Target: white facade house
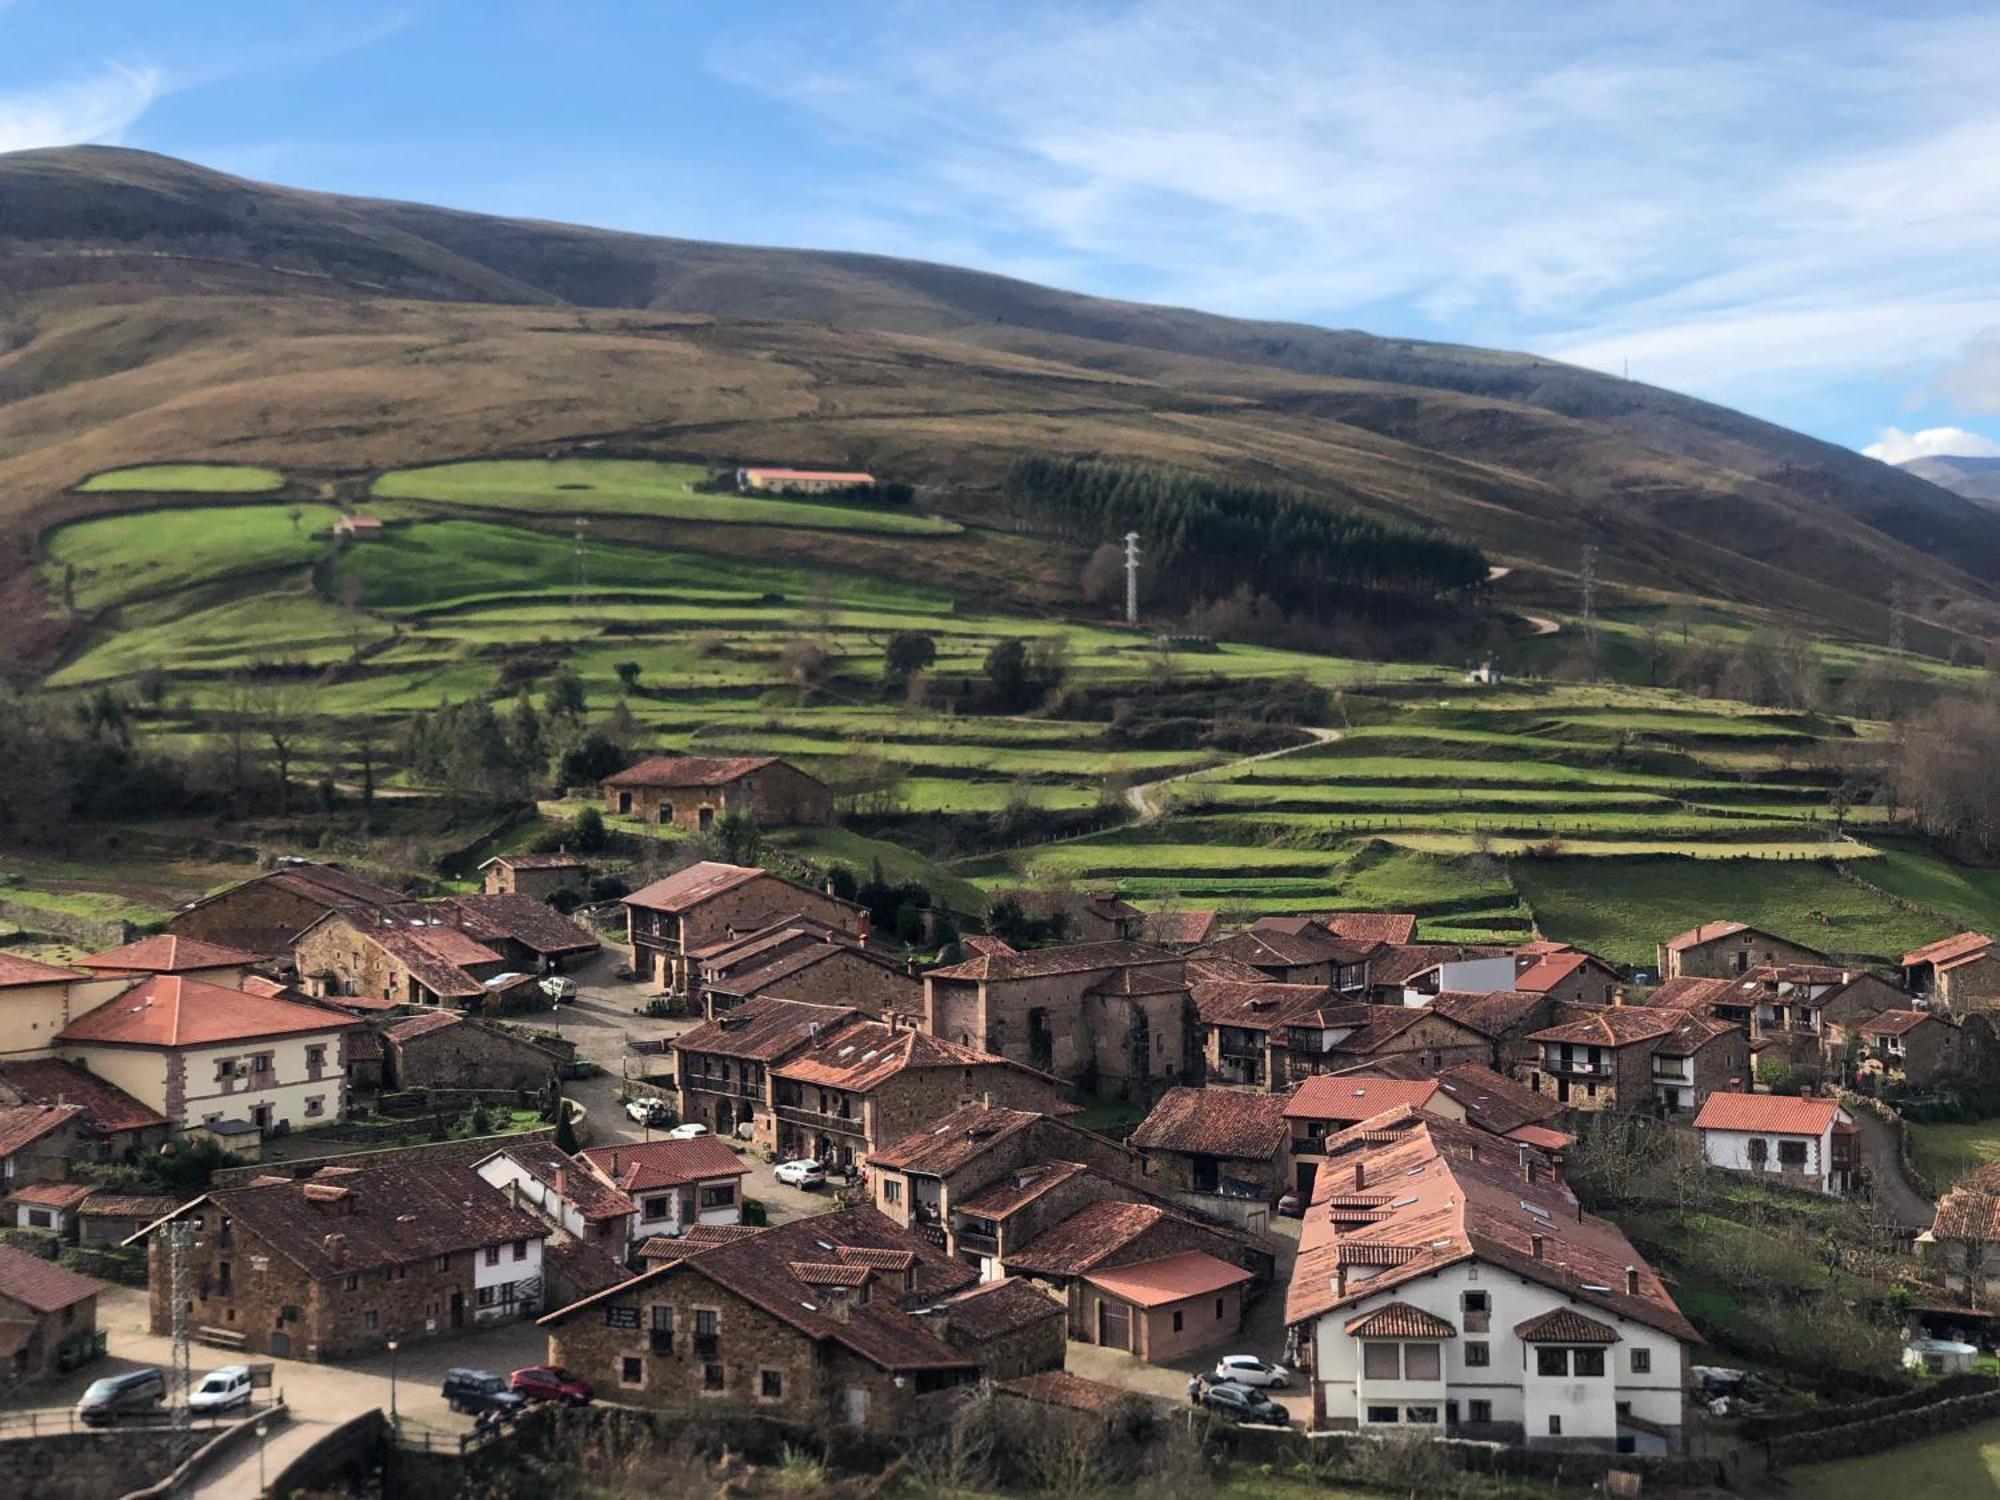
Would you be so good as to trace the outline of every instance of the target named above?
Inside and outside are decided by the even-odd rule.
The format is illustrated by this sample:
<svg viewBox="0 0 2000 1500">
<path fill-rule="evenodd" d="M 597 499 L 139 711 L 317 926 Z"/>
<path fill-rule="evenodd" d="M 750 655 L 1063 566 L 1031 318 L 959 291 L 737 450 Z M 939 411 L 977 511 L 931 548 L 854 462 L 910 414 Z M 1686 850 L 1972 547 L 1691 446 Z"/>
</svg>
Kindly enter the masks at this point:
<svg viewBox="0 0 2000 1500">
<path fill-rule="evenodd" d="M 633 1236 L 634 1200 L 604 1181 L 587 1163 L 562 1153 L 551 1142 L 539 1141 L 508 1146 L 479 1162 L 475 1169 L 481 1178 L 574 1239 L 598 1245 L 616 1259 L 623 1259 Z"/>
<path fill-rule="evenodd" d="M 711 1135 L 688 1140 L 664 1140 L 588 1148 L 577 1157 L 600 1181 L 622 1193 L 632 1204 L 629 1234 L 633 1246 L 655 1236 L 677 1237 L 696 1225 L 735 1225 L 741 1223 L 741 1181 L 751 1170 L 727 1145 Z"/>
<path fill-rule="evenodd" d="M 532 1237 L 490 1244 L 474 1252 L 475 1304 L 471 1314 L 475 1323 L 513 1320 L 543 1310 L 544 1293 L 543 1266 L 544 1238 Z"/>
<path fill-rule="evenodd" d="M 1699 1340 L 1659 1280 L 1616 1226 L 1583 1212 L 1540 1154 L 1469 1127 L 1402 1108 L 1328 1139 L 1328 1156 L 1304 1230 L 1286 1310 L 1310 1372 L 1313 1426 L 1323 1430 L 1416 1430 L 1488 1440 L 1626 1452 L 1675 1452 L 1682 1428 L 1687 1349 Z"/>
<path fill-rule="evenodd" d="M 1858 1129 L 1850 1113 L 1834 1100 L 1718 1092 L 1709 1096 L 1693 1123 L 1701 1138 L 1706 1159 L 1715 1166 L 1730 1170 L 1771 1176 L 1789 1184 L 1836 1196 L 1854 1188 L 1858 1175 Z"/>
</svg>

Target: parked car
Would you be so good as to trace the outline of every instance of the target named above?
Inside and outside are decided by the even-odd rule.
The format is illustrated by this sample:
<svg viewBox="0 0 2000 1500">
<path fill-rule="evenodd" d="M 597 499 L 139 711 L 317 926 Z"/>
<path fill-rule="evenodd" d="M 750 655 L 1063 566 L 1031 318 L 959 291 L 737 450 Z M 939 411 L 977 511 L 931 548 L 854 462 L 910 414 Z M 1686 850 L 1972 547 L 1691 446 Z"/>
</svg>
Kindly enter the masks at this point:
<svg viewBox="0 0 2000 1500">
<path fill-rule="evenodd" d="M 113 1425 L 124 1417 L 158 1409 L 166 1398 L 166 1375 L 157 1367 L 144 1367 L 94 1381 L 86 1390 L 77 1405 L 76 1415 L 88 1427 Z"/>
<path fill-rule="evenodd" d="M 685 1123 L 674 1128 L 668 1132 L 668 1138 L 680 1140 L 694 1139 L 710 1134 L 709 1127 L 699 1123 Z"/>
<path fill-rule="evenodd" d="M 248 1405 L 252 1398 L 251 1374 L 248 1365 L 232 1365 L 219 1368 L 205 1377 L 188 1396 L 187 1406 L 194 1414 L 217 1413 Z"/>
<path fill-rule="evenodd" d="M 1212 1377 L 1215 1381 L 1259 1388 L 1284 1387 L 1290 1383 L 1291 1371 L 1282 1365 L 1246 1355 L 1232 1355 L 1221 1358 L 1215 1366 Z"/>
<path fill-rule="evenodd" d="M 588 1383 L 559 1366 L 542 1365 L 521 1368 L 512 1372 L 508 1380 L 509 1388 L 528 1400 L 553 1400 L 576 1406 L 589 1403 L 594 1392 Z"/>
<path fill-rule="evenodd" d="M 551 975 L 540 980 L 538 986 L 542 993 L 553 1002 L 557 1004 L 573 1002 L 578 998 L 578 989 L 574 980 L 565 976 Z"/>
<path fill-rule="evenodd" d="M 1276 1210 L 1281 1216 L 1303 1219 L 1307 1201 L 1298 1191 L 1287 1191 L 1277 1201 Z"/>
<path fill-rule="evenodd" d="M 1234 1420 L 1274 1425 L 1288 1425 L 1290 1420 L 1284 1409 L 1261 1391 L 1230 1382 L 1209 1386 L 1202 1397 L 1202 1404 L 1210 1410 Z"/>
<path fill-rule="evenodd" d="M 454 1411 L 475 1415 L 491 1411 L 506 1413 L 517 1411 L 527 1404 L 527 1396 L 509 1388 L 508 1381 L 495 1372 L 465 1367 L 455 1367 L 448 1371 L 440 1387 L 448 1405 Z"/>
<path fill-rule="evenodd" d="M 824 1184 L 827 1177 L 825 1166 L 815 1159 L 805 1158 L 787 1161 L 779 1164 L 774 1171 L 775 1178 L 781 1183 L 801 1188 L 816 1187 Z"/>
<path fill-rule="evenodd" d="M 630 1119 L 643 1125 L 662 1125 L 671 1123 L 674 1111 L 664 1100 L 657 1097 L 631 1099 L 625 1106 L 625 1111 Z"/>
</svg>

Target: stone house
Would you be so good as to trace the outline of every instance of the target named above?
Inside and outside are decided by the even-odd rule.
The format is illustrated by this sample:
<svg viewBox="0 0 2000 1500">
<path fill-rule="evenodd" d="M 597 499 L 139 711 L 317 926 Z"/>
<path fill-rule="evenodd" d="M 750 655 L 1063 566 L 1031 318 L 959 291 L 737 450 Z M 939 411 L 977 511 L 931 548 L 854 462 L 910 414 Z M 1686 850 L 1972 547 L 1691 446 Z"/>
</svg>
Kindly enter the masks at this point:
<svg viewBox="0 0 2000 1500">
<path fill-rule="evenodd" d="M 700 1246 L 619 1286 L 543 1317 L 551 1360 L 593 1382 L 602 1399 L 690 1416 L 706 1409 L 758 1413 L 814 1428 L 830 1421 L 879 1435 L 908 1432 L 927 1397 L 974 1383 L 981 1377 L 980 1354 L 953 1347 L 921 1312 L 973 1283 L 973 1273 L 865 1207 L 797 1220 L 737 1240 Z"/>
<path fill-rule="evenodd" d="M 1464 1063 L 1488 1064 L 1496 1048 L 1481 1030 L 1431 1006 L 1394 1006 L 1350 1002 L 1291 1012 L 1272 1034 L 1273 1087 L 1284 1092 L 1312 1074 L 1340 1071 L 1399 1058 L 1414 1059 L 1418 1065 L 1433 1072 Z"/>
<path fill-rule="evenodd" d="M 1252 1278 L 1248 1271 L 1205 1252 L 1190 1250 L 1153 1260 L 1095 1270 L 1083 1276 L 1083 1316 L 1092 1336 L 1089 1341 L 1107 1348 L 1126 1351 L 1149 1363 L 1162 1363 L 1206 1350 L 1236 1337 L 1243 1325 L 1243 1291 Z"/>
<path fill-rule="evenodd" d="M 113 999 L 133 983 L 130 975 L 87 976 L 79 972 L 0 952 L 0 1059 L 47 1057 L 53 1048 L 56 1035 L 73 1019 Z"/>
<path fill-rule="evenodd" d="M 805 917 L 864 942 L 869 932 L 866 908 L 756 868 L 703 861 L 624 897 L 633 969 L 649 983 L 686 994 L 698 986 L 698 950 L 737 934 L 763 930 L 795 918 Z"/>
<path fill-rule="evenodd" d="M 1612 1007 L 1532 1034 L 1529 1040 L 1541 1046 L 1541 1058 L 1516 1072 L 1530 1088 L 1577 1112 L 1611 1109 L 1681 1113 L 1697 1110 L 1711 1093 L 1746 1088 L 1751 1081 L 1749 1039 L 1741 1029 L 1692 1012 L 1656 1007 Z"/>
<path fill-rule="evenodd" d="M 213 1190 L 135 1235 L 149 1243 L 150 1331 L 161 1336 L 172 1331 L 171 1265 L 160 1225 L 178 1220 L 194 1226 L 187 1260 L 196 1338 L 245 1353 L 321 1361 L 379 1352 L 389 1338 L 409 1342 L 543 1311 L 543 1248 L 550 1226 L 459 1162 L 406 1156 L 377 1168 L 325 1167 L 306 1179 L 260 1178 L 246 1187 Z"/>
<path fill-rule="evenodd" d="M 1414 913 L 1400 912 L 1349 912 L 1323 914 L 1316 920 L 1336 937 L 1351 944 L 1366 948 L 1407 945 L 1414 941 L 1418 919 Z"/>
<path fill-rule="evenodd" d="M 1429 1011 L 1479 1033 L 1487 1041 L 1491 1055 L 1481 1061 L 1502 1071 L 1533 1064 L 1541 1050 L 1529 1039 L 1534 1033 L 1577 1014 L 1570 1007 L 1560 1004 L 1548 994 L 1509 989 L 1482 993 L 1441 991 L 1429 1001 Z"/>
<path fill-rule="evenodd" d="M 1045 1113 L 1074 1113 L 1066 1085 L 1059 1079 L 1007 1059 L 890 1022 L 854 1019 L 766 1070 L 776 1133 L 774 1148 L 780 1159 L 811 1156 L 836 1169 L 851 1169 L 877 1149 L 975 1099 Z"/>
<path fill-rule="evenodd" d="M 1229 960 L 1256 969 L 1275 982 L 1323 985 L 1340 994 L 1361 998 L 1368 991 L 1368 959 L 1374 945 L 1352 942 L 1334 935 L 1322 922 L 1310 917 L 1268 917 L 1257 920 L 1250 928 L 1210 943 L 1198 951 L 1199 957 Z"/>
<path fill-rule="evenodd" d="M 1932 1000 L 1957 1012 L 1991 1008 L 2000 997 L 2000 954 L 1992 938 L 1970 930 L 1904 954 L 1901 963 L 1907 990 L 1920 999 Z"/>
<path fill-rule="evenodd" d="M 564 1153 L 547 1141 L 530 1141 L 508 1146 L 474 1164 L 477 1175 L 521 1206 L 530 1207 L 554 1227 L 578 1242 L 594 1245 L 622 1263 L 630 1246 L 636 1205 L 628 1195 L 606 1181 L 583 1162 Z"/>
<path fill-rule="evenodd" d="M 591 1147 L 579 1153 L 578 1161 L 604 1185 L 614 1189 L 633 1204 L 628 1236 L 634 1246 L 658 1234 L 676 1238 L 693 1226 L 728 1226 L 741 1224 L 742 1182 L 751 1168 L 718 1138 L 708 1136 L 694 1139 L 668 1139 Z"/>
<path fill-rule="evenodd" d="M 602 788 L 607 813 L 695 831 L 707 831 L 723 818 L 735 814 L 747 815 L 766 827 L 825 824 L 831 818 L 831 795 L 824 783 L 779 758 L 766 756 L 711 757 L 663 756 L 648 759 L 605 779 Z"/>
<path fill-rule="evenodd" d="M 1291 1130 L 1284 1113 L 1287 1100 L 1281 1096 L 1229 1090 L 1180 1087 L 1167 1092 L 1132 1133 L 1129 1143 L 1145 1157 L 1148 1183 L 1157 1190 L 1221 1218 L 1229 1218 L 1259 1229 L 1267 1223 L 1269 1207 L 1292 1185 Z"/>
<path fill-rule="evenodd" d="M 1843 1195 L 1859 1185 L 1859 1130 L 1851 1114 L 1832 1099 L 1726 1092 L 1710 1093 L 1693 1120 L 1707 1159 L 1714 1166 L 1737 1172 L 1774 1175 L 1781 1183 L 1831 1195 Z"/>
<path fill-rule="evenodd" d="M 335 866 L 301 861 L 283 862 L 279 867 L 186 906 L 167 923 L 168 932 L 252 953 L 263 959 L 288 959 L 297 936 L 332 912 L 359 913 L 408 901 L 404 895 Z"/>
<path fill-rule="evenodd" d="M 480 1007 L 489 994 L 486 982 L 513 971 L 505 956 L 438 911 L 406 908 L 328 914 L 298 936 L 293 947 L 294 962 L 309 993 L 331 997 L 361 997 L 402 1005 L 429 1007 Z"/>
<path fill-rule="evenodd" d="M 1213 909 L 1176 907 L 1168 910 L 1156 910 L 1145 914 L 1138 940 L 1150 946 L 1180 953 L 1190 952 L 1215 940 L 1219 933 L 1218 913 Z"/>
<path fill-rule="evenodd" d="M 8 1245 L 0 1245 L 0 1372 L 15 1382 L 39 1382 L 55 1378 L 66 1368 L 65 1353 L 79 1354 L 93 1345 L 97 1323 L 97 1299 L 105 1284 Z"/>
<path fill-rule="evenodd" d="M 1061 1370 L 1067 1354 L 1067 1303 L 1058 1295 L 1023 1279 L 1010 1277 L 987 1281 L 948 1296 L 918 1313 L 928 1328 L 948 1345 L 979 1361 L 984 1379 L 995 1381 L 1017 1378 L 1041 1372 Z"/>
<path fill-rule="evenodd" d="M 1304 1222 L 1284 1311 L 1309 1382 L 1314 1430 L 1402 1431 L 1560 1449 L 1675 1451 L 1680 1447 L 1690 1351 L 1700 1341 L 1662 1282 L 1615 1224 L 1586 1213 L 1541 1154 L 1461 1124 L 1407 1109 L 1388 1112 L 1328 1141 L 1326 1175 Z"/>
<path fill-rule="evenodd" d="M 78 1209 L 79 1241 L 84 1247 L 103 1248 L 116 1247 L 157 1219 L 172 1213 L 179 1205 L 179 1199 L 171 1195 L 113 1193 L 100 1190 L 91 1194 Z"/>
<path fill-rule="evenodd" d="M 1204 980 L 1188 987 L 1200 1039 L 1200 1075 L 1207 1084 L 1270 1089 L 1281 1088 L 1289 1073 L 1285 1058 L 1273 1056 L 1274 1050 L 1284 1051 L 1288 1016 L 1316 1009 L 1334 993 L 1326 985 Z"/>
<path fill-rule="evenodd" d="M 2000 1163 L 1979 1168 L 1961 1178 L 1938 1203 L 1931 1228 L 1918 1236 L 1917 1248 L 1929 1266 L 1938 1273 L 1947 1289 L 1971 1308 L 1990 1308 L 2000 1296 Z"/>
<path fill-rule="evenodd" d="M 1510 987 L 1518 992 L 1545 996 L 1554 1002 L 1577 1006 L 1608 1006 L 1614 1004 L 1622 981 L 1616 970 L 1593 955 L 1575 949 L 1566 949 L 1557 952 L 1525 953 L 1516 956 L 1517 972 Z"/>
<path fill-rule="evenodd" d="M 1885 1078 L 1923 1089 L 1962 1069 L 1962 1036 L 1957 1026 L 1935 1013 L 1903 1009 L 1887 1010 L 1835 1032 L 1834 1045 L 1841 1045 L 1850 1034 L 1859 1044 L 1858 1072 L 1878 1072 Z"/>
<path fill-rule="evenodd" d="M 381 1031 L 385 1057 L 385 1082 L 391 1089 L 506 1090 L 525 1092 L 543 1090 L 556 1078 L 562 1062 L 558 1054 L 508 1030 L 449 1012 L 435 1011 L 391 1023 Z"/>
<path fill-rule="evenodd" d="M 69 1024 L 54 1040 L 63 1058 L 78 1064 L 181 1127 L 241 1122 L 267 1133 L 334 1123 L 346 1117 L 349 1102 L 345 1063 L 346 1036 L 360 1023 L 350 1016 L 315 1006 L 242 992 L 170 975 L 150 979 Z"/>
<path fill-rule="evenodd" d="M 48 1058 L 0 1063 L 0 1103 L 11 1105 L 80 1106 L 87 1114 L 91 1138 L 88 1160 L 108 1163 L 131 1150 L 151 1150 L 166 1142 L 174 1126 L 166 1116 L 102 1079 L 67 1061 Z"/>
<path fill-rule="evenodd" d="M 1852 968 L 1812 964 L 1769 964 L 1756 966 L 1735 980 L 1710 982 L 1728 985 L 1721 995 L 1673 988 L 1702 981 L 1672 981 L 1663 987 L 1704 1006 L 1711 1015 L 1746 1025 L 1759 1065 L 1777 1061 L 1816 1070 L 1838 1061 L 1834 1036 L 1887 1009 L 1907 1005 L 1909 997 L 1874 974 Z"/>
<path fill-rule="evenodd" d="M 99 1160 L 98 1137 L 86 1109 L 75 1103 L 30 1103 L 0 1107 L 0 1182 L 7 1190 L 33 1183 L 62 1182 L 73 1163 Z"/>
<path fill-rule="evenodd" d="M 557 853 L 520 853 L 496 855 L 480 864 L 484 893 L 488 895 L 521 894 L 545 902 L 559 894 L 583 898 L 588 882 L 588 864 L 576 854 Z"/>
<path fill-rule="evenodd" d="M 487 947 L 499 953 L 511 969 L 536 976 L 563 971 L 600 950 L 602 945 L 592 930 L 528 893 L 465 894 L 422 904 L 419 911 L 439 914 Z"/>
<path fill-rule="evenodd" d="M 911 970 L 873 951 L 865 942 L 835 928 L 806 920 L 790 920 L 707 944 L 692 954 L 704 1010 L 711 1018 L 746 1001 L 766 995 L 824 1005 L 851 1006 L 872 1016 L 915 1016 L 921 1013 L 922 985 Z"/>
<path fill-rule="evenodd" d="M 230 988 L 239 987 L 248 970 L 258 961 L 255 955 L 233 948 L 170 933 L 159 933 L 77 960 L 78 967 L 98 976 L 133 980 L 156 974 L 177 974 Z"/>
<path fill-rule="evenodd" d="M 1745 974 L 1753 967 L 1771 964 L 1824 964 L 1825 954 L 1732 920 L 1708 922 L 1666 939 L 1658 945 L 1659 978 L 1720 978 Z"/>
<path fill-rule="evenodd" d="M 717 1136 L 732 1137 L 745 1120 L 754 1122 L 756 1140 L 767 1149 L 775 1149 L 778 1133 L 771 1107 L 768 1069 L 861 1015 L 858 1010 L 763 997 L 745 1003 L 674 1039 L 671 1046 L 682 1120 L 707 1125 Z"/>
</svg>

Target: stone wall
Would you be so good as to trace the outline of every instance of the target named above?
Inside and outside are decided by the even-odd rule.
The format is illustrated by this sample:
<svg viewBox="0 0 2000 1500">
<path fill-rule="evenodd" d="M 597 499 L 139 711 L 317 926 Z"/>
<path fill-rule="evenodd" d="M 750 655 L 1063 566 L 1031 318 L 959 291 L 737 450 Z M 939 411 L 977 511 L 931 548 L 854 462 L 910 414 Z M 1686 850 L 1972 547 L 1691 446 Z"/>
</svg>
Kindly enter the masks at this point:
<svg viewBox="0 0 2000 1500">
<path fill-rule="evenodd" d="M 336 1427 L 273 1476 L 267 1492 L 281 1500 L 299 1491 L 325 1491 L 337 1482 L 348 1482 L 368 1473 L 381 1464 L 387 1431 L 386 1419 L 380 1408 L 365 1411 Z M 450 1493 L 454 1491 L 414 1490 L 405 1493 Z M 344 1492 L 359 1493 L 358 1488 L 348 1484 Z"/>
<path fill-rule="evenodd" d="M 405 1039 L 384 1036 L 390 1082 L 398 1089 L 426 1088 L 455 1090 L 534 1090 L 547 1087 L 558 1071 L 560 1060 L 551 1052 L 531 1042 L 475 1021 L 468 1020 Z"/>
<path fill-rule="evenodd" d="M 34 1497 L 38 1500 L 102 1500 L 140 1489 L 165 1476 L 198 1439 L 185 1437 L 165 1428 L 126 1427 L 104 1432 L 83 1431 L 0 1441 L 0 1495 Z"/>
</svg>

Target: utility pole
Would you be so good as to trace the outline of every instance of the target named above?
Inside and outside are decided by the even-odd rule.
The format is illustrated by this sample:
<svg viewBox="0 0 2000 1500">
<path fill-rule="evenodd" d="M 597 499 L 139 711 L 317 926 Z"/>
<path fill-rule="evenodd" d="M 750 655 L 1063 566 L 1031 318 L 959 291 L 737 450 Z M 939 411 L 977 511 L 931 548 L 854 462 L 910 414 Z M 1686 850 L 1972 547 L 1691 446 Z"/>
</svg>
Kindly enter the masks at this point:
<svg viewBox="0 0 2000 1500">
<path fill-rule="evenodd" d="M 1596 544 L 1584 544 L 1580 569 L 1581 605 L 1581 625 L 1586 638 L 1594 638 L 1595 626 L 1595 615 L 1594 611 L 1596 580 L 1595 573 L 1597 549 Z"/>
<path fill-rule="evenodd" d="M 1138 624 L 1139 575 L 1140 557 L 1138 532 L 1134 531 L 1124 535 L 1126 582 L 1126 619 L 1128 624 Z"/>
</svg>

